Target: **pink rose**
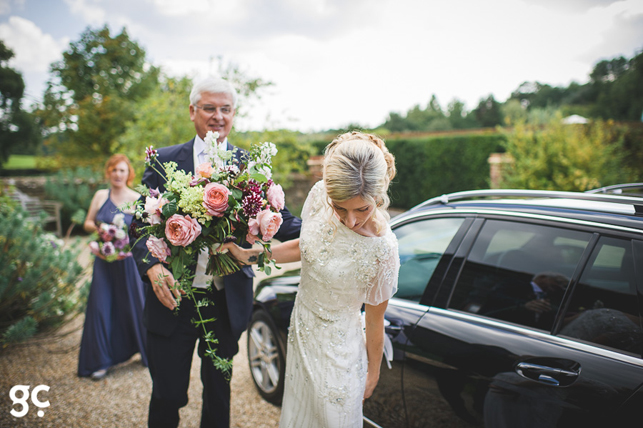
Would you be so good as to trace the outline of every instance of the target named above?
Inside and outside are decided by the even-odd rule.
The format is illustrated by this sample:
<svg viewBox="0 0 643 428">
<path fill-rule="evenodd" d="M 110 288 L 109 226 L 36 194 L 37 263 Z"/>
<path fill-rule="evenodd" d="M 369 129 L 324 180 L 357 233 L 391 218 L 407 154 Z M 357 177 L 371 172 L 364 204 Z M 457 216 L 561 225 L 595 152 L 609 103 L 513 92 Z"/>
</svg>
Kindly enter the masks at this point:
<svg viewBox="0 0 643 428">
<path fill-rule="evenodd" d="M 149 236 L 146 245 L 152 256 L 156 258 L 162 262 L 165 262 L 166 258 L 171 255 L 171 250 L 163 239 L 157 238 L 153 236 Z"/>
<path fill-rule="evenodd" d="M 99 244 L 95 241 L 91 241 L 89 244 L 90 250 L 94 255 L 99 255 L 100 253 L 100 248 Z"/>
<path fill-rule="evenodd" d="M 163 206 L 169 201 L 161 197 L 158 198 L 150 196 L 146 198 L 145 207 L 145 211 L 148 215 L 146 220 L 149 224 L 154 225 L 161 223 L 161 210 Z"/>
<path fill-rule="evenodd" d="M 261 211 L 257 214 L 256 221 L 258 222 L 263 242 L 271 240 L 278 231 L 283 221 L 281 213 L 276 213 L 266 209 L 266 210 Z"/>
<path fill-rule="evenodd" d="M 257 235 L 259 235 L 260 231 L 260 226 L 258 221 L 254 218 L 250 218 L 248 222 L 249 229 L 248 234 Z"/>
<path fill-rule="evenodd" d="M 269 204 L 277 210 L 282 210 L 285 206 L 285 195 L 283 191 L 282 186 L 274 184 L 270 186 L 267 192 L 267 199 Z"/>
<path fill-rule="evenodd" d="M 215 171 L 215 170 L 210 163 L 206 162 L 204 162 L 199 165 L 196 169 L 196 175 L 198 175 L 204 178 L 210 178 Z"/>
<path fill-rule="evenodd" d="M 187 215 L 185 217 L 178 214 L 173 214 L 167 221 L 165 231 L 166 236 L 172 245 L 185 247 L 192 243 L 201 234 L 201 226 L 196 220 Z"/>
<path fill-rule="evenodd" d="M 204 187 L 204 198 L 203 205 L 206 209 L 208 215 L 219 217 L 223 216 L 225 211 L 228 207 L 228 197 L 231 193 L 229 189 L 221 184 L 217 183 L 210 183 Z"/>
</svg>

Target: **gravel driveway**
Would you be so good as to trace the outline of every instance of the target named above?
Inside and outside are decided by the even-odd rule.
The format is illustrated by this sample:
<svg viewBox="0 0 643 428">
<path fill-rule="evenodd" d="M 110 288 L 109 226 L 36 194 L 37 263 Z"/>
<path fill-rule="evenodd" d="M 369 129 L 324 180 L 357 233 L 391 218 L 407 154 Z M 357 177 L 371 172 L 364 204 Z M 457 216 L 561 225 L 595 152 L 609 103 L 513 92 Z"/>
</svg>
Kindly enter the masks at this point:
<svg viewBox="0 0 643 428">
<path fill-rule="evenodd" d="M 50 427 L 55 428 L 88 427 L 110 427 L 121 428 L 146 426 L 148 405 L 152 386 L 148 369 L 142 366 L 138 354 L 129 361 L 114 368 L 104 380 L 96 381 L 76 376 L 78 353 L 84 316 L 80 315 L 68 323 L 57 333 L 56 338 L 40 337 L 22 345 L 0 350 L 0 427 Z M 277 427 L 281 409 L 264 401 L 256 391 L 248 368 L 246 349 L 246 333 L 240 339 L 240 351 L 234 360 L 234 372 L 232 380 L 231 427 Z M 196 354 L 192 368 L 189 394 L 190 402 L 181 411 L 181 428 L 199 427 L 201 403 L 200 360 Z M 13 385 L 30 385 L 32 389 L 41 383 L 51 388 L 38 394 L 41 402 L 49 401 L 50 406 L 39 409 L 29 400 L 29 412 L 23 418 L 15 418 L 10 413 L 11 408 L 20 411 L 21 405 L 13 405 L 8 393 Z M 281 272 L 294 268 L 294 264 L 288 264 Z M 41 417 L 37 416 L 40 409 L 45 414 Z"/>
</svg>

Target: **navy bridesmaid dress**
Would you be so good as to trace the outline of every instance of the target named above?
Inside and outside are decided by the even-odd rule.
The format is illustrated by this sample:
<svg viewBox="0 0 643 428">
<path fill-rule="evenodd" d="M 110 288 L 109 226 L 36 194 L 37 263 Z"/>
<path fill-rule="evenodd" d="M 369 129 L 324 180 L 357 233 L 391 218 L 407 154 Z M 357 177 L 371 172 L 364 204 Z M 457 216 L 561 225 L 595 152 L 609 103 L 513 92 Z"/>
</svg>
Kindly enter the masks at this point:
<svg viewBox="0 0 643 428">
<path fill-rule="evenodd" d="M 78 375 L 82 377 L 91 376 L 94 372 L 108 368 L 128 360 L 138 352 L 141 356 L 142 364 L 147 367 L 148 363 L 146 352 L 146 331 L 143 325 L 144 285 L 139 274 L 133 256 L 109 263 L 96 256 L 93 268 L 93 276 L 86 309 L 84 326 L 79 354 Z M 112 223 L 115 215 L 121 212 L 109 197 L 97 213 L 96 220 L 100 222 Z M 132 221 L 132 215 L 124 213 L 126 223 L 128 228 Z"/>
</svg>

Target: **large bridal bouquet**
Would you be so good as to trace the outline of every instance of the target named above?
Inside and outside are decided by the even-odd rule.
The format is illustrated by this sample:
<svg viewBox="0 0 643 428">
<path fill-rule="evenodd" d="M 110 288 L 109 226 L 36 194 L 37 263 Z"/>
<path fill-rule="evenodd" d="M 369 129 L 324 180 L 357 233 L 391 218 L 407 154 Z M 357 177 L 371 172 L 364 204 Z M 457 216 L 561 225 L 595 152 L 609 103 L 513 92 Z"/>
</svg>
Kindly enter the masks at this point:
<svg viewBox="0 0 643 428">
<path fill-rule="evenodd" d="M 195 265 L 197 254 L 204 250 L 209 251 L 209 261 L 206 273 L 218 276 L 224 276 L 239 270 L 239 265 L 230 254 L 217 252 L 216 248 L 222 243 L 247 241 L 252 244 L 258 243 L 265 248 L 258 261 L 259 268 L 269 274 L 271 270 L 269 259 L 265 256 L 270 250 L 270 241 L 282 224 L 281 210 L 285 205 L 285 197 L 281 186 L 272 181 L 272 158 L 277 152 L 275 145 L 267 142 L 252 146 L 239 164 L 233 152 L 217 148 L 218 133 L 209 131 L 205 139 L 210 160 L 197 166 L 194 175 L 178 170 L 175 162 L 160 163 L 157 159 L 158 154 L 152 147 L 146 148 L 146 165 L 155 169 L 166 181 L 164 192 L 144 187 L 138 189 L 145 198 L 145 203 L 139 202 L 135 209 L 135 216 L 147 224 L 136 232 L 148 237 L 147 246 L 151 255 L 167 265 L 186 296 L 194 301 L 200 319 L 193 322 L 198 326 L 213 320 L 203 320 L 198 309 L 212 303 L 205 299 L 197 300 L 195 294 L 200 292 L 191 287 L 193 276 L 189 267 Z M 209 344 L 217 341 L 203 327 L 210 355 L 216 367 L 227 373 L 231 367 L 230 361 L 217 357 Z"/>
<path fill-rule="evenodd" d="M 108 262 L 120 260 L 132 256 L 128 232 L 128 228 L 126 224 L 122 213 L 117 213 L 113 219 L 113 223 L 101 223 L 97 225 L 97 230 L 94 236 L 94 240 L 89 243 L 90 249 L 93 254 L 102 258 Z"/>
</svg>

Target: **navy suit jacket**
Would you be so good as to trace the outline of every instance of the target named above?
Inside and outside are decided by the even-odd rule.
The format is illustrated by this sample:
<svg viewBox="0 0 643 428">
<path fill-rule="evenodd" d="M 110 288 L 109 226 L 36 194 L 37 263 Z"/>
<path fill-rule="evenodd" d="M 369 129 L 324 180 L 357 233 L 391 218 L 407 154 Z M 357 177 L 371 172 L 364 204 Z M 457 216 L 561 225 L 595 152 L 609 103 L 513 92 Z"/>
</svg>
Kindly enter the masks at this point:
<svg viewBox="0 0 643 428">
<path fill-rule="evenodd" d="M 159 261 L 150 255 L 145 243 L 148 239 L 144 238 L 138 241 L 132 251 L 142 278 L 148 284 L 144 314 L 144 320 L 146 328 L 153 333 L 169 337 L 177 325 L 177 318 L 174 313 L 160 302 L 153 291 L 146 271 Z M 225 287 L 227 308 L 233 335 L 238 339 L 246 328 L 252 315 L 253 299 L 253 280 L 254 274 L 250 266 L 244 266 L 241 270 L 230 275 L 223 277 Z M 193 155 L 194 139 L 182 144 L 158 149 L 158 161 L 162 163 L 172 161 L 177 162 L 177 169 L 193 174 L 195 169 Z M 274 239 L 282 241 L 299 238 L 301 226 L 301 219 L 297 218 L 285 208 L 281 211 L 283 222 Z M 165 179 L 149 166 L 143 174 L 142 183 L 151 189 L 165 190 Z M 235 153 L 240 162 L 244 151 L 239 149 Z M 227 150 L 232 150 L 236 147 L 228 143 Z M 144 224 L 137 220 L 138 227 Z M 147 259 L 147 263 L 142 260 Z"/>
</svg>

